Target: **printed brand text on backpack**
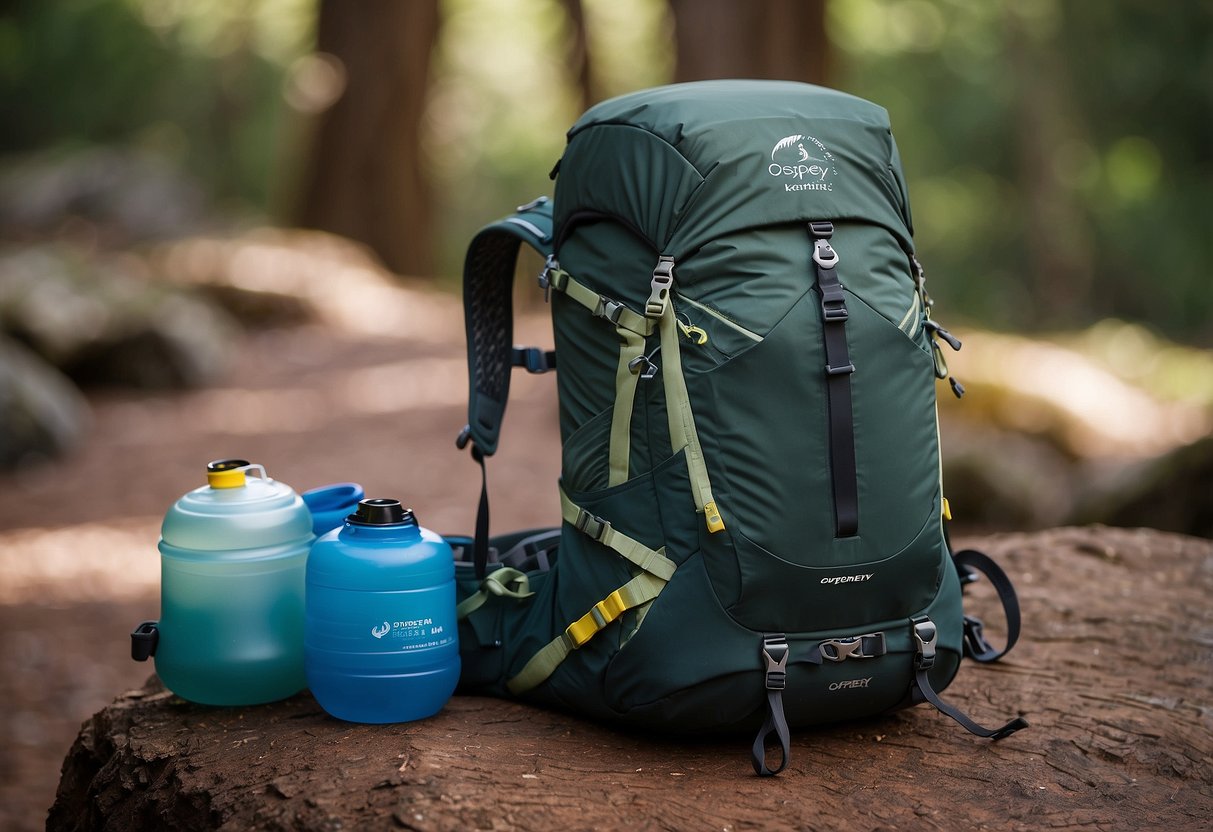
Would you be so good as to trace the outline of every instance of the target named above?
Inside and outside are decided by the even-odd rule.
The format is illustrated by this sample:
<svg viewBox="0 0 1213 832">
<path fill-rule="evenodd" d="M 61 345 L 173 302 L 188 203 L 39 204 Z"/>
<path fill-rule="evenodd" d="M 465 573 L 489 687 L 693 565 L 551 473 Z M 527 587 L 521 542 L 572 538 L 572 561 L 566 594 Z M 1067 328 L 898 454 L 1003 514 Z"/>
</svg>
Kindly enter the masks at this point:
<svg viewBox="0 0 1213 832">
<path fill-rule="evenodd" d="M 863 100 L 819 87 L 787 82 L 715 81 L 661 87 L 598 104 L 573 125 L 558 170 L 554 203 L 541 198 L 478 233 L 469 247 L 464 273 L 470 380 L 469 423 L 458 440 L 481 466 L 496 450 L 513 367 L 559 372 L 562 527 L 489 538 L 487 490 L 482 494 L 475 536 L 457 540 L 462 688 L 575 710 L 593 717 L 678 731 L 757 729 L 752 761 L 758 774 L 775 774 L 788 763 L 788 728 L 880 714 L 926 700 L 980 736 L 1002 738 L 1027 725 L 1018 718 L 997 729 L 984 729 L 938 698 L 966 655 L 984 663 L 1003 656 L 1019 634 L 1018 606 L 1007 575 L 978 551 L 950 552 L 940 469 L 934 380 L 949 377 L 940 342 L 959 349 L 959 342 L 935 322 L 914 248 L 906 187 L 885 110 Z M 551 302 L 555 351 L 513 346 L 511 300 L 515 258 L 523 241 L 547 258 L 538 283 Z M 961 585 L 985 573 L 999 594 L 1009 622 L 1006 647 L 993 649 L 961 607 Z M 767 744 L 775 741 L 780 760 L 768 767 Z"/>
</svg>

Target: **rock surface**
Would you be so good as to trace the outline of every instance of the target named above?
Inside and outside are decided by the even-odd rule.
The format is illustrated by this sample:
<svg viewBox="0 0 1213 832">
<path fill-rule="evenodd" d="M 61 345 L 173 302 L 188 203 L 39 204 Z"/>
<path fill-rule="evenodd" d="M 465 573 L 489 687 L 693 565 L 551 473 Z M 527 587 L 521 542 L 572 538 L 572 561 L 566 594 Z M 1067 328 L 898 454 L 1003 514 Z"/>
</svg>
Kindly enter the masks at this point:
<svg viewBox="0 0 1213 832">
<path fill-rule="evenodd" d="M 67 378 L 20 344 L 0 334 L 0 469 L 9 469 L 57 457 L 79 445 L 89 420 L 88 403 Z"/>
<path fill-rule="evenodd" d="M 411 724 L 366 727 L 326 717 L 308 694 L 263 707 L 215 709 L 185 703 L 151 680 L 143 689 L 127 693 L 86 722 L 66 761 L 47 829 L 416 829 L 790 829 L 995 828 L 1020 829 L 1208 829 L 1213 822 L 1213 608 L 1213 542 L 1151 531 L 1087 527 L 965 540 L 997 557 L 1018 585 L 1026 623 L 1021 642 L 1009 657 L 993 667 L 967 663 L 944 697 L 989 724 L 1021 711 L 1033 727 L 997 744 L 974 739 L 926 705 L 883 718 L 794 733 L 791 765 L 776 779 L 758 779 L 750 772 L 747 736 L 686 741 L 616 731 L 578 718 L 495 700 L 457 696 L 437 717 Z M 978 584 L 968 605 L 991 624 L 996 603 L 988 587 Z"/>
</svg>

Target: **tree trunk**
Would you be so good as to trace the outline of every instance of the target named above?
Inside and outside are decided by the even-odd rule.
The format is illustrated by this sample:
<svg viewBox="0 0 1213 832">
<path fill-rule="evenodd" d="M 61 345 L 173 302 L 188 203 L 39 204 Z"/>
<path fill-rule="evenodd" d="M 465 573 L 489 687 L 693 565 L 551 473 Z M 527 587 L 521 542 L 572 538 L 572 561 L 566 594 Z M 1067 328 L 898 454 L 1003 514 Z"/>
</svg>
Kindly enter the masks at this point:
<svg viewBox="0 0 1213 832">
<path fill-rule="evenodd" d="M 433 271 L 433 206 L 421 156 L 420 127 L 428 86 L 431 53 L 439 28 L 438 0 L 360 0 L 322 0 L 319 12 L 317 49 L 338 59 L 345 70 L 345 92 L 323 116 L 306 175 L 298 220 L 301 225 L 337 233 L 368 244 L 394 272 L 428 277 Z"/>
<path fill-rule="evenodd" d="M 998 743 L 975 739 L 926 704 L 880 718 L 795 733 L 790 767 L 772 781 L 752 776 L 748 736 L 685 740 L 616 730 L 570 716 L 486 698 L 455 697 L 438 716 L 421 722 L 384 726 L 355 725 L 327 717 L 308 694 L 266 706 L 218 709 L 188 704 L 153 683 L 121 698 L 86 722 L 66 760 L 47 830 L 354 829 L 781 829 L 1208 829 L 1213 822 L 1213 726 L 1208 718 L 1213 542 L 1152 531 L 1088 527 L 967 540 L 995 556 L 1019 585 L 1025 629 L 1020 645 L 1002 662 L 982 667 L 967 661 L 943 698 L 992 725 L 1022 709 L 1032 727 Z M 993 593 L 981 582 L 970 591 L 973 612 L 993 617 Z"/>
<path fill-rule="evenodd" d="M 728 78 L 747 78 L 803 81 L 822 85 L 828 79 L 828 43 L 825 30 L 825 0 L 754 0 L 742 3 L 731 0 L 671 0 L 677 52 L 676 81 Z"/>
</svg>

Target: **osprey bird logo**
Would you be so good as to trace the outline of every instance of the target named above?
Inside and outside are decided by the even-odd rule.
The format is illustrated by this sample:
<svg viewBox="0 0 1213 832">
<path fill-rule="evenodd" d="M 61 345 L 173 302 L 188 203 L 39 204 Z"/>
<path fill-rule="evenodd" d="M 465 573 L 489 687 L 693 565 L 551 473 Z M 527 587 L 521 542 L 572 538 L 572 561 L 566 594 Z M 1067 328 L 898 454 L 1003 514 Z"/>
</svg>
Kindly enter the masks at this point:
<svg viewBox="0 0 1213 832">
<path fill-rule="evenodd" d="M 375 638 L 380 639 L 384 637 L 391 629 L 390 623 L 386 621 L 380 626 L 373 626 L 371 632 Z"/>
<path fill-rule="evenodd" d="M 800 134 L 796 134 L 785 137 L 777 142 L 774 146 L 771 152 L 771 159 L 774 160 L 776 153 L 781 150 L 791 147 L 802 141 L 805 137 Z M 803 147 L 799 148 L 803 151 Z"/>
</svg>

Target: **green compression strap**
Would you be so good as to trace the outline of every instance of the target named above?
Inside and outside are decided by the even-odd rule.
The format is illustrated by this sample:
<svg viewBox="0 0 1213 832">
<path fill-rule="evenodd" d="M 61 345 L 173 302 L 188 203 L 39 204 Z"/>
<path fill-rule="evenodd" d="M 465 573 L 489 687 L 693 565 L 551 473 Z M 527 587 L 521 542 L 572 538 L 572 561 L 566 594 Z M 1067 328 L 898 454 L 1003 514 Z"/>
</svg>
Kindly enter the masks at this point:
<svg viewBox="0 0 1213 832">
<path fill-rule="evenodd" d="M 669 298 L 669 291 L 673 283 L 674 259 L 663 255 L 653 273 L 652 292 L 646 307 L 646 315 L 658 321 L 660 336 L 662 363 L 661 374 L 663 379 L 672 450 L 676 452 L 685 448 L 689 477 L 697 512 L 702 513 L 709 533 L 721 532 L 725 527 L 713 497 L 702 449 L 695 426 L 688 393 L 681 367 L 679 338 L 673 306 Z"/>
<path fill-rule="evenodd" d="M 571 652 L 579 648 L 625 612 L 648 603 L 655 599 L 667 583 L 643 571 L 623 586 L 613 592 L 536 653 L 518 674 L 507 682 L 507 688 L 514 695 L 522 694 L 547 680 L 556 669 Z"/>
<path fill-rule="evenodd" d="M 552 252 L 552 204 L 545 196 L 519 207 L 515 213 L 481 229 L 470 243 L 464 263 L 464 306 L 468 351 L 469 385 L 468 436 L 484 456 L 495 453 L 508 394 L 513 355 L 513 322 L 512 291 L 516 262 L 521 243 L 525 242 L 546 259 Z"/>
<path fill-rule="evenodd" d="M 640 373 L 639 363 L 644 357 L 645 338 L 622 327 L 617 327 L 617 332 L 621 340 L 619 360 L 616 377 L 616 393 L 613 408 L 609 450 L 609 473 L 608 486 L 615 486 L 627 481 L 629 477 L 631 420 Z"/>
<path fill-rule="evenodd" d="M 664 555 L 664 547 L 654 550 L 613 528 L 610 523 L 577 506 L 561 488 L 560 494 L 563 519 L 579 531 L 610 548 L 641 570 L 628 583 L 611 593 L 535 654 L 517 675 L 508 681 L 507 687 L 515 696 L 532 689 L 546 680 L 573 650 L 578 649 L 628 610 L 640 608 L 643 614 L 646 605 L 658 596 L 676 569 L 676 564 Z"/>
</svg>

